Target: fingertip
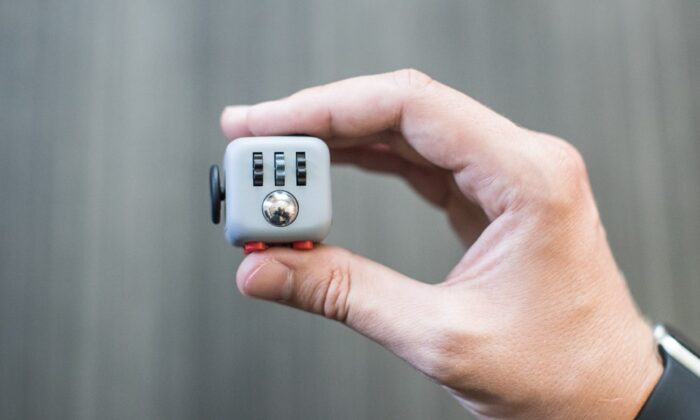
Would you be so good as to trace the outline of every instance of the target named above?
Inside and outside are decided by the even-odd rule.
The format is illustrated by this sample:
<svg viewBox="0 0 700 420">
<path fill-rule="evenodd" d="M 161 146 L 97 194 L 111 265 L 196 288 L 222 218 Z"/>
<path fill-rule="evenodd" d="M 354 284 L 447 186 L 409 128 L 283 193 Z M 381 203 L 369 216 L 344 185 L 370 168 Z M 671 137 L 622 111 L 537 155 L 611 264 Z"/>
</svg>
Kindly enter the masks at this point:
<svg viewBox="0 0 700 420">
<path fill-rule="evenodd" d="M 236 277 L 236 285 L 241 293 L 247 296 L 249 295 L 246 291 L 246 283 L 264 263 L 264 258 L 263 253 L 252 253 L 244 258 L 237 270 Z"/>
<path fill-rule="evenodd" d="M 236 282 L 239 291 L 246 296 L 253 297 L 257 297 L 254 290 L 250 291 L 254 281 L 256 282 L 262 268 L 271 263 L 281 264 L 290 267 L 299 262 L 299 256 L 309 252 L 310 251 L 297 251 L 283 247 L 273 247 L 264 251 L 251 253 L 245 257 L 237 269 Z"/>
<path fill-rule="evenodd" d="M 289 296 L 290 268 L 276 259 L 267 257 L 263 255 L 259 255 L 246 258 L 239 268 L 236 281 L 239 291 L 244 295 L 250 297 L 274 301 L 281 301 L 286 300 Z"/>
<path fill-rule="evenodd" d="M 303 113 L 290 107 L 286 100 L 274 100 L 259 103 L 249 109 L 247 116 L 247 126 L 248 130 L 256 135 L 279 135 L 297 132 L 297 125 L 304 122 Z"/>
<path fill-rule="evenodd" d="M 250 107 L 246 105 L 236 105 L 234 106 L 228 106 L 223 109 L 220 118 L 220 125 L 223 133 L 227 139 L 232 140 L 239 137 L 250 135 L 250 131 L 247 126 L 247 117 Z"/>
<path fill-rule="evenodd" d="M 264 251 L 252 253 L 246 256 L 239 266 L 237 271 L 236 278 L 237 284 L 240 290 L 249 278 L 253 277 L 256 271 L 263 265 L 271 261 L 277 261 L 291 268 L 301 268 L 315 261 L 329 259 L 334 253 L 347 251 L 335 247 L 322 244 L 316 244 L 313 250 L 296 250 L 286 247 L 272 247 Z"/>
</svg>

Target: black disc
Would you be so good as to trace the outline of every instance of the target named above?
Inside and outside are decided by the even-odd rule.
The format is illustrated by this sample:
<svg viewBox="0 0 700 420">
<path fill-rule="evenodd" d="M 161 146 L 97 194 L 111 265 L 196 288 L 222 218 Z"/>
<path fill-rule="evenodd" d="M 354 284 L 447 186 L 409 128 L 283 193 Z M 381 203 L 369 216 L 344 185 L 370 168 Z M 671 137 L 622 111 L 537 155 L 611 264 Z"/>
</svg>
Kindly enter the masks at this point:
<svg viewBox="0 0 700 420">
<path fill-rule="evenodd" d="M 211 165 L 209 173 L 210 188 L 211 208 L 211 216 L 213 224 L 217 224 L 220 222 L 221 212 L 221 203 L 225 198 L 225 194 L 220 183 L 220 173 L 218 165 Z"/>
</svg>

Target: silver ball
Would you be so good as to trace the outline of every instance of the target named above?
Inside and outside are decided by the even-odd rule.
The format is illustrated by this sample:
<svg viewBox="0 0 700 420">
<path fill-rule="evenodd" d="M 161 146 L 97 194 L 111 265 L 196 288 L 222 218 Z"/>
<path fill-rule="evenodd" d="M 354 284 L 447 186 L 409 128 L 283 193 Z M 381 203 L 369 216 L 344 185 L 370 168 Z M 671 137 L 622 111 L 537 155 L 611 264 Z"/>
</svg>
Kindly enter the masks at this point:
<svg viewBox="0 0 700 420">
<path fill-rule="evenodd" d="M 275 226 L 282 227 L 290 225 L 296 218 L 298 214 L 298 203 L 295 197 L 291 194 L 282 190 L 276 190 L 267 195 L 263 201 L 262 206 L 263 215 L 268 222 Z"/>
</svg>

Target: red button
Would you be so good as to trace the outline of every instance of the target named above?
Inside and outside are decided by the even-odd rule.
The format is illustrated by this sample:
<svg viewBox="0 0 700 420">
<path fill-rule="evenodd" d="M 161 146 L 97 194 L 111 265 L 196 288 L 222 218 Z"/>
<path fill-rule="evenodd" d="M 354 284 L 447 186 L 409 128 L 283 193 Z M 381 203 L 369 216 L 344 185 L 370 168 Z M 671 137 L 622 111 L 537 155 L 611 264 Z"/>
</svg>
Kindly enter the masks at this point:
<svg viewBox="0 0 700 420">
<path fill-rule="evenodd" d="M 268 247 L 266 243 L 262 242 L 248 242 L 244 244 L 244 254 L 247 255 L 253 252 L 258 252 L 266 250 Z"/>
<path fill-rule="evenodd" d="M 315 247 L 313 241 L 297 241 L 292 244 L 293 249 L 300 250 L 311 250 Z"/>
</svg>

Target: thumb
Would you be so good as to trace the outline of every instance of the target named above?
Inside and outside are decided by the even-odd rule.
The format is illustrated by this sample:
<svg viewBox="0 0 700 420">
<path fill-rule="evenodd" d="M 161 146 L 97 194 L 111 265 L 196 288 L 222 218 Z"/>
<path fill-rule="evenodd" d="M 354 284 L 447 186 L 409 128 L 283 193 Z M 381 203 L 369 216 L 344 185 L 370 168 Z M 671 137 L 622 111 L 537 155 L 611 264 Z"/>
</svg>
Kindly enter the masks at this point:
<svg viewBox="0 0 700 420">
<path fill-rule="evenodd" d="M 398 346 L 404 346 L 421 340 L 421 323 L 436 312 L 427 306 L 436 301 L 429 296 L 438 292 L 436 287 L 413 280 L 389 268 L 340 248 L 321 245 L 311 251 L 296 251 L 286 248 L 274 248 L 247 256 L 238 269 L 237 284 L 243 295 L 278 302 L 342 322 L 364 335 L 393 350 Z"/>
</svg>

